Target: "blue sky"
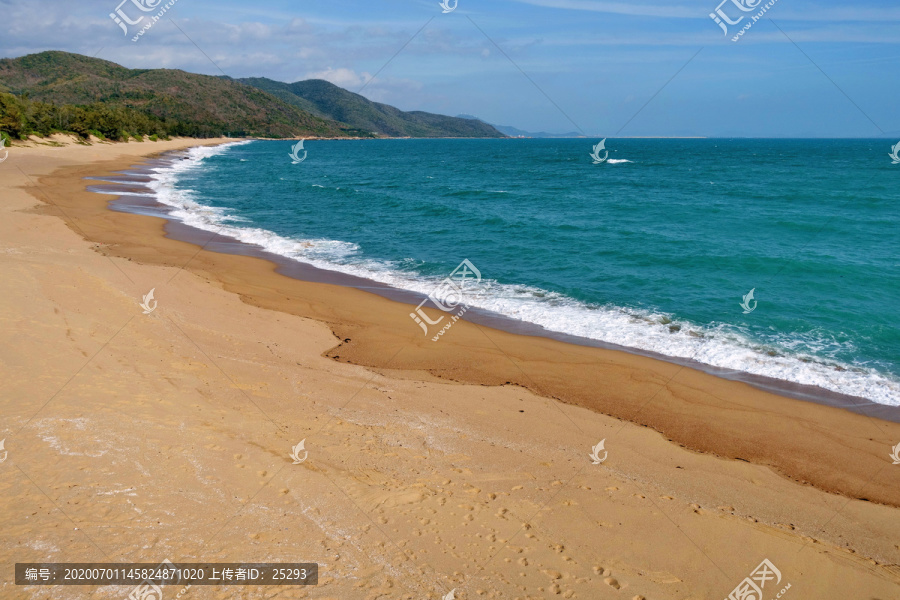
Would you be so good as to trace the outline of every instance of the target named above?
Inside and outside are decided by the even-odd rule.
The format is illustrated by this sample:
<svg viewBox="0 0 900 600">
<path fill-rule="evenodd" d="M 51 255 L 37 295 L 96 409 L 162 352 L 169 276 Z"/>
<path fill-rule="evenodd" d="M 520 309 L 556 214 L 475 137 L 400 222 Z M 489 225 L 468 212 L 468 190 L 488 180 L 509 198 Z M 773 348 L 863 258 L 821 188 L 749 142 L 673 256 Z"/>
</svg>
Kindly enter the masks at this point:
<svg viewBox="0 0 900 600">
<path fill-rule="evenodd" d="M 476 115 L 490 122 L 535 131 L 578 131 L 610 138 L 631 136 L 900 137 L 900 2 L 894 0 L 817 1 L 779 0 L 734 43 L 730 38 L 771 0 L 632 0 L 459 0 L 456 10 L 443 14 L 438 0 L 257 0 L 181 0 L 136 43 L 126 36 L 109 16 L 122 0 L 0 0 L 0 56 L 12 57 L 54 48 L 94 56 L 134 68 L 175 68 L 206 74 L 227 74 L 234 77 L 263 76 L 282 81 L 321 77 L 365 96 L 409 110 Z M 709 15 L 719 7 L 730 20 L 745 17 L 725 35 Z M 122 10 L 134 20 L 142 13 L 128 1 Z"/>
</svg>

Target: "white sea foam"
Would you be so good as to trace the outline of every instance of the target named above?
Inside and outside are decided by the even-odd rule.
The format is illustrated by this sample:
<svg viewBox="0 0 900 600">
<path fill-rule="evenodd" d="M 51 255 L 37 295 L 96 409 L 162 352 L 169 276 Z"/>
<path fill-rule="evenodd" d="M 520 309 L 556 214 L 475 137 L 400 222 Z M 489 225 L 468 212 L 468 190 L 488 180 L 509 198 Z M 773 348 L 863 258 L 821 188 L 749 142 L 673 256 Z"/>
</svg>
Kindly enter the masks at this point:
<svg viewBox="0 0 900 600">
<path fill-rule="evenodd" d="M 632 161 L 625 159 L 608 159 L 607 163 L 611 164 L 630 163 L 634 161 Z"/>
<path fill-rule="evenodd" d="M 734 326 L 723 324 L 703 326 L 672 319 L 672 315 L 627 309 L 614 306 L 591 306 L 559 294 L 528 286 L 493 283 L 486 291 L 476 291 L 465 298 L 469 305 L 542 326 L 548 330 L 674 357 L 694 360 L 711 366 L 815 386 L 841 393 L 865 398 L 881 404 L 900 406 L 900 380 L 871 368 L 837 363 L 812 354 L 817 346 L 834 345 L 827 338 L 785 339 L 775 347 L 762 345 Z M 227 210 L 199 204 L 191 190 L 177 189 L 174 185 L 183 171 L 199 168 L 205 158 L 226 152 L 232 147 L 248 142 L 237 142 L 215 147 L 193 148 L 186 153 L 188 159 L 157 169 L 149 186 L 157 195 L 158 201 L 171 207 L 171 216 L 199 229 L 217 232 L 276 254 L 321 268 L 374 280 L 399 288 L 427 294 L 432 292 L 442 279 L 418 276 L 401 270 L 399 263 L 370 260 L 361 255 L 357 244 L 336 240 L 287 238 L 265 229 L 234 225 L 244 219 L 229 214 Z"/>
<path fill-rule="evenodd" d="M 125 195 L 130 196 L 156 198 L 158 194 L 151 192 L 146 192 L 126 191 L 117 190 L 106 187 L 96 186 L 92 186 L 91 191 L 95 193 L 110 195 L 121 196 Z"/>
</svg>

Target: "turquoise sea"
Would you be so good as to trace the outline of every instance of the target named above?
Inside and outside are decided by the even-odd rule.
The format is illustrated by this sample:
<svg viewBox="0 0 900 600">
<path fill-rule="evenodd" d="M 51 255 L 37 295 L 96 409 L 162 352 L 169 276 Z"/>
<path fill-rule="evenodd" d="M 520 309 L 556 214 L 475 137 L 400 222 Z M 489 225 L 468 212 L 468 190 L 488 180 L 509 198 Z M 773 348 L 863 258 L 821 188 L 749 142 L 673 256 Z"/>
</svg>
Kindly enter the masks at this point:
<svg viewBox="0 0 900 600">
<path fill-rule="evenodd" d="M 173 217 L 200 229 L 220 232 L 288 258 L 427 294 L 466 258 L 492 286 L 466 300 L 472 306 L 543 326 L 548 330 L 700 362 L 717 367 L 819 387 L 889 405 L 900 406 L 900 169 L 888 156 L 892 144 L 886 140 L 611 139 L 606 142 L 610 160 L 594 165 L 589 153 L 599 140 L 581 139 L 305 141 L 306 160 L 294 165 L 289 156 L 293 141 L 254 141 L 190 150 L 176 161 L 155 168 L 148 186 Z M 740 303 L 752 288 L 755 296 L 748 314 Z"/>
</svg>

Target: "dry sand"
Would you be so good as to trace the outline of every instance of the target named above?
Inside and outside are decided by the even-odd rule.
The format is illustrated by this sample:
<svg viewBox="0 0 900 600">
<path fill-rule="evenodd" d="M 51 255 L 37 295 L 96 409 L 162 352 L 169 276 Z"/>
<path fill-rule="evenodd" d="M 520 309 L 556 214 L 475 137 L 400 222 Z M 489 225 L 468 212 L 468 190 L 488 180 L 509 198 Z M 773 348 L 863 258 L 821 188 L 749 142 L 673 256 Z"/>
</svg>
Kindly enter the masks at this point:
<svg viewBox="0 0 900 600">
<path fill-rule="evenodd" d="M 0 598 L 124 598 L 129 587 L 19 587 L 12 585 L 15 562 L 319 562 L 318 587 L 192 587 L 181 598 L 442 598 L 453 589 L 457 598 L 723 599 L 766 557 L 782 572 L 781 584 L 768 583 L 763 597 L 805 600 L 900 598 L 900 466 L 891 465 L 890 446 L 900 442 L 900 425 L 783 397 L 652 359 L 519 336 L 460 322 L 435 345 L 409 320 L 410 307 L 354 289 L 289 280 L 261 259 L 218 254 L 163 237 L 162 220 L 107 211 L 107 198 L 85 192 L 83 177 L 128 167 L 143 155 L 201 142 L 174 142 L 14 147 L 0 167 L 0 317 L 2 322 L 0 430 L 9 457 L 0 465 Z M 601 465 L 590 464 L 589 449 L 603 438 L 609 455 Z M 296 466 L 289 456 L 292 446 L 304 439 L 309 458 Z M 157 309 L 146 315 L 137 303 L 154 287 Z"/>
</svg>

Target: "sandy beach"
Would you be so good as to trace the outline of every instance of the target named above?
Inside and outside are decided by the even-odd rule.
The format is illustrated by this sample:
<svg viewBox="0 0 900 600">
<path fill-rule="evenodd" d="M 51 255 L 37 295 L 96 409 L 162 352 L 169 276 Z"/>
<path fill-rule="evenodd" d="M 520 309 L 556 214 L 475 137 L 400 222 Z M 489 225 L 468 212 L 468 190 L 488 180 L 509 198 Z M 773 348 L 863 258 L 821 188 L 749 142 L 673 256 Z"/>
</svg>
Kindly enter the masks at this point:
<svg viewBox="0 0 900 600">
<path fill-rule="evenodd" d="M 318 562 L 320 583 L 314 587 L 192 587 L 181 598 L 286 598 L 351 599 L 476 598 L 723 599 L 766 558 L 779 569 L 780 580 L 766 584 L 764 598 L 888 600 L 900 596 L 900 469 L 888 456 L 900 439 L 900 423 L 772 393 L 653 358 L 513 334 L 461 321 L 435 344 L 410 321 L 410 306 L 355 289 L 285 277 L 271 261 L 214 252 L 166 236 L 165 220 L 108 210 L 110 197 L 88 192 L 85 178 L 124 169 L 155 153 L 226 139 L 79 145 L 60 140 L 62 146 L 16 145 L 0 165 L 0 318 L 3 322 L 0 436 L 9 455 L 0 465 L 2 598 L 124 598 L 128 587 L 15 587 L 12 568 L 21 562 Z M 588 454 L 603 439 L 606 459 L 594 465 Z M 147 315 L 139 303 L 152 288 L 157 306 Z M 301 440 L 308 455 L 297 465 L 289 453 Z"/>
</svg>

